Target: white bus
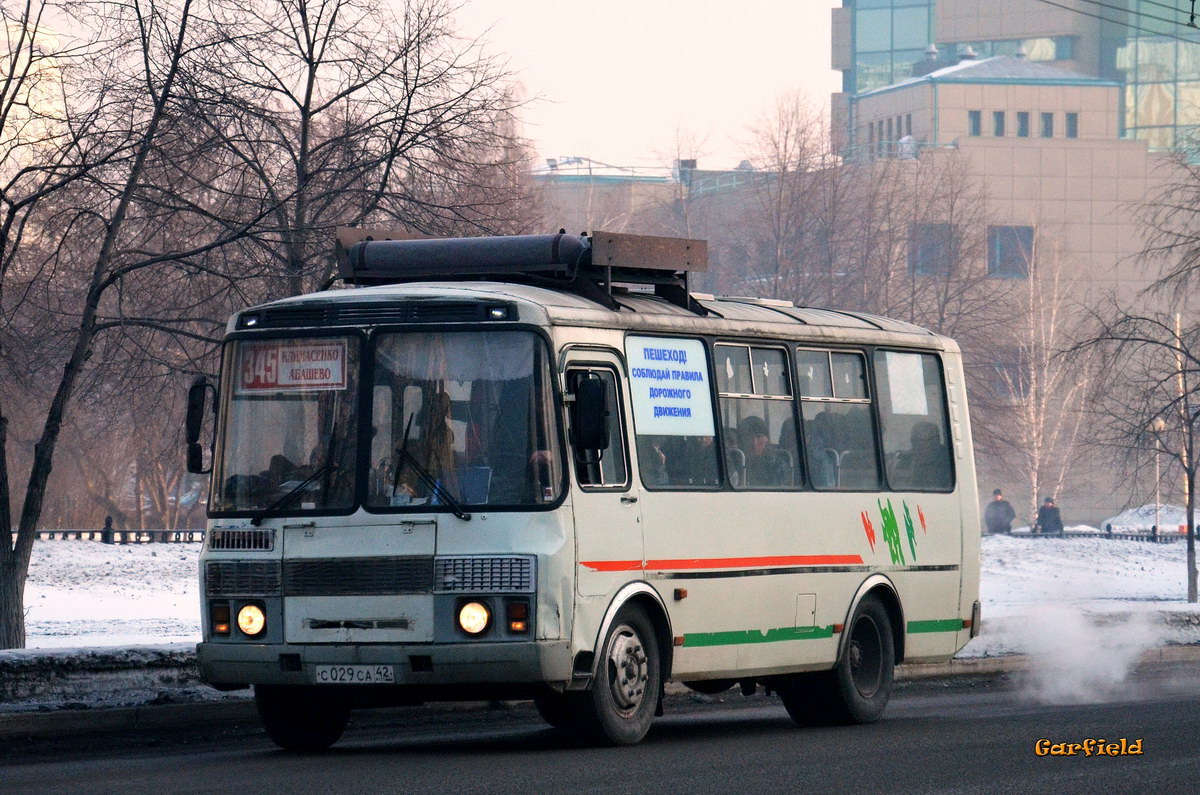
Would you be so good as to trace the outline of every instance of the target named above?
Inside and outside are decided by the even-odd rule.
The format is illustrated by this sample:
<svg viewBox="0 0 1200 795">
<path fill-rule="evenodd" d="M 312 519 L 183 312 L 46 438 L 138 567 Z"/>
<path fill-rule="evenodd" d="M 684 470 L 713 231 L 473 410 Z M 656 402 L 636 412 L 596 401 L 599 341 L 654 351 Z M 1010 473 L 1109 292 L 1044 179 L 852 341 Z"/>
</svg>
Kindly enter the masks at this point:
<svg viewBox="0 0 1200 795">
<path fill-rule="evenodd" d="M 786 302 L 689 293 L 687 272 L 704 269 L 704 242 L 615 235 L 392 240 L 349 229 L 338 249 L 344 278 L 357 288 L 324 291 L 246 309 L 229 321 L 219 387 L 198 382 L 189 393 L 189 468 L 200 471 L 207 456 L 199 443 L 209 393 L 215 395 L 208 533 L 201 563 L 204 638 L 197 651 L 202 678 L 221 689 L 252 687 L 268 736 L 285 748 L 313 751 L 337 742 L 353 708 L 452 700 L 532 698 L 548 723 L 610 745 L 636 743 L 661 711 L 664 683 L 676 681 L 703 692 L 766 687 L 799 724 L 872 722 L 888 703 L 896 663 L 946 661 L 978 631 L 978 504 L 962 362 L 955 342 L 912 325 L 869 315 L 796 307 Z"/>
</svg>

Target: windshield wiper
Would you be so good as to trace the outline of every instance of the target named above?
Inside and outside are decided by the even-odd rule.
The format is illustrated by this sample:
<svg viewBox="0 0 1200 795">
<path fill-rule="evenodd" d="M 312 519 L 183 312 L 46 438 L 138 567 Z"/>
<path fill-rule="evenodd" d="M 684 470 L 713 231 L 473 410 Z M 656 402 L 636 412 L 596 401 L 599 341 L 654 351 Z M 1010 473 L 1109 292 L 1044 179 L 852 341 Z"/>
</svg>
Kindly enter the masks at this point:
<svg viewBox="0 0 1200 795">
<path fill-rule="evenodd" d="M 450 507 L 453 514 L 458 518 L 465 521 L 471 519 L 471 514 L 467 513 L 446 487 L 422 466 L 406 449 L 415 412 L 410 414 L 403 437 L 400 444 L 396 449 L 396 468 L 393 485 L 393 494 L 399 484 L 400 476 L 405 464 L 411 466 L 420 479 L 430 488 L 431 492 L 440 498 L 444 503 Z"/>
<path fill-rule="evenodd" d="M 250 523 L 255 526 L 259 526 L 263 520 L 286 505 L 309 485 L 327 472 L 331 472 L 336 468 L 331 455 L 329 460 L 318 468 L 310 475 L 270 505 L 262 509 L 251 518 Z"/>
</svg>

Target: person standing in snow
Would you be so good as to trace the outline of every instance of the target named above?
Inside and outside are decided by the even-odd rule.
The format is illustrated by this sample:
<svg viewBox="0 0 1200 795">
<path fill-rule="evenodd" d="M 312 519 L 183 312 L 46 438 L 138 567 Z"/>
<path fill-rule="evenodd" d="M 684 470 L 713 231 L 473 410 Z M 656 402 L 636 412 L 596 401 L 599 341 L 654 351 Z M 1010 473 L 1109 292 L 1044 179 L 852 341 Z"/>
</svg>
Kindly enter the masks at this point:
<svg viewBox="0 0 1200 795">
<path fill-rule="evenodd" d="M 1015 511 L 1009 502 L 1003 498 L 1002 489 L 994 489 L 993 498 L 986 508 L 984 518 L 987 534 L 1009 534 L 1011 530 L 1011 524 L 1016 516 Z"/>
<path fill-rule="evenodd" d="M 1062 535 L 1064 528 L 1059 510 L 1051 496 L 1044 497 L 1043 505 L 1039 508 L 1035 525 L 1034 532 L 1045 534 Z"/>
</svg>

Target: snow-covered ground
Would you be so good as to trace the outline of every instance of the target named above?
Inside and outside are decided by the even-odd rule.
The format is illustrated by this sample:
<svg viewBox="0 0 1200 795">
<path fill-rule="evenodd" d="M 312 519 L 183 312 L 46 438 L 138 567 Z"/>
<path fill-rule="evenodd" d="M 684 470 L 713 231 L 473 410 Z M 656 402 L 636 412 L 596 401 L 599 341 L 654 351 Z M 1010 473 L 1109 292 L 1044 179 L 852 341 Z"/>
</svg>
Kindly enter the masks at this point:
<svg viewBox="0 0 1200 795">
<path fill-rule="evenodd" d="M 963 656 L 982 656 L 1029 651 L 1047 627 L 1044 611 L 1065 608 L 1084 623 L 1121 624 L 1126 614 L 1138 614 L 1163 624 L 1160 614 L 1200 612 L 1186 602 L 1185 543 L 1158 544 L 1103 538 L 1038 538 L 1014 536 L 987 536 L 982 539 L 981 597 L 985 631 L 963 651 Z M 26 591 L 28 645 L 32 648 L 92 647 L 197 642 L 199 638 L 198 556 L 201 544 L 106 545 L 92 541 L 37 541 Z M 1185 614 L 1164 627 L 1160 642 L 1200 642 L 1200 628 L 1187 629 Z"/>
<path fill-rule="evenodd" d="M 198 570 L 199 543 L 110 545 L 89 541 L 35 541 L 25 595 L 27 639 L 28 648 L 140 645 L 198 641 L 200 604 Z"/>
</svg>

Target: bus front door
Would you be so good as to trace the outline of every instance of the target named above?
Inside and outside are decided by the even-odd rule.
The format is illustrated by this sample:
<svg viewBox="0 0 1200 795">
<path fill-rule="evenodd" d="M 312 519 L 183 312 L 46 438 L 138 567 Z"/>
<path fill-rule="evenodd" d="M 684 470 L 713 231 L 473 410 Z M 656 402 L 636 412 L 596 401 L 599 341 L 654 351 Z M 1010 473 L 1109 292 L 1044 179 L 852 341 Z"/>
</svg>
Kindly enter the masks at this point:
<svg viewBox="0 0 1200 795">
<path fill-rule="evenodd" d="M 630 421 L 620 376 L 621 364 L 616 354 L 581 351 L 568 359 L 565 375 L 567 393 L 572 395 L 583 379 L 599 379 L 604 382 L 608 420 L 607 446 L 600 450 L 583 451 L 572 445 L 573 499 L 577 561 L 577 589 L 581 596 L 608 596 L 630 579 L 641 578 L 643 543 L 639 500 L 640 492 L 632 477 L 627 440 Z M 568 421 L 575 423 L 580 419 L 572 412 Z"/>
</svg>

